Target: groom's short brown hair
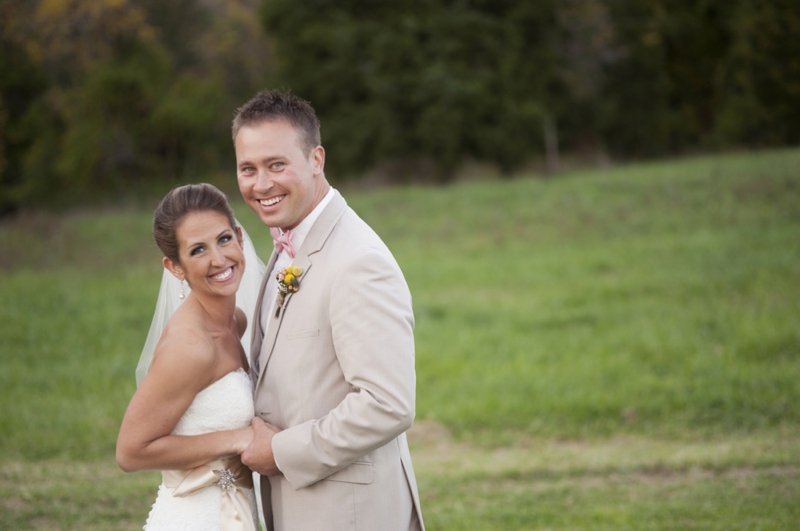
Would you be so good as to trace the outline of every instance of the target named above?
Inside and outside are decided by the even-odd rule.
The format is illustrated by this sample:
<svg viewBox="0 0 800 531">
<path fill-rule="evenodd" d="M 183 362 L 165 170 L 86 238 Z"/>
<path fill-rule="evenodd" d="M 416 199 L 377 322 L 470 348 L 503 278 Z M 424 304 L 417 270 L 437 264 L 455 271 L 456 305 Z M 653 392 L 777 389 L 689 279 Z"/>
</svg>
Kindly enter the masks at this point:
<svg viewBox="0 0 800 531">
<path fill-rule="evenodd" d="M 294 95 L 289 91 L 272 90 L 260 92 L 236 111 L 232 124 L 232 136 L 234 144 L 240 128 L 247 126 L 254 126 L 264 122 L 271 122 L 285 119 L 299 134 L 300 147 L 307 156 L 313 148 L 321 145 L 319 121 L 313 108 L 308 102 Z"/>
</svg>

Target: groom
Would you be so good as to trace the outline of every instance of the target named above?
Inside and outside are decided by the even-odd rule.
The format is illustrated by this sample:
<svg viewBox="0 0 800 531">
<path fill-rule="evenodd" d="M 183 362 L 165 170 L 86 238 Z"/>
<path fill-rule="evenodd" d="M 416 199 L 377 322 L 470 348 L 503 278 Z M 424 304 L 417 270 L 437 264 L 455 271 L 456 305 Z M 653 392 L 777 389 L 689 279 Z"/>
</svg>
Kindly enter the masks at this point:
<svg viewBox="0 0 800 531">
<path fill-rule="evenodd" d="M 238 110 L 233 125 L 239 189 L 245 201 L 271 230 L 276 247 L 268 263 L 255 314 L 251 347 L 251 370 L 255 383 L 255 440 L 242 455 L 242 462 L 262 475 L 262 498 L 267 528 L 279 531 L 347 530 L 402 531 L 423 529 L 417 488 L 405 434 L 414 419 L 415 393 L 413 318 L 410 292 L 395 259 L 376 233 L 349 208 L 342 196 L 327 183 L 324 172 L 325 152 L 320 144 L 319 123 L 311 105 L 289 93 L 262 92 Z M 298 290 L 279 294 L 280 285 L 293 284 L 287 273 L 294 275 Z"/>
</svg>

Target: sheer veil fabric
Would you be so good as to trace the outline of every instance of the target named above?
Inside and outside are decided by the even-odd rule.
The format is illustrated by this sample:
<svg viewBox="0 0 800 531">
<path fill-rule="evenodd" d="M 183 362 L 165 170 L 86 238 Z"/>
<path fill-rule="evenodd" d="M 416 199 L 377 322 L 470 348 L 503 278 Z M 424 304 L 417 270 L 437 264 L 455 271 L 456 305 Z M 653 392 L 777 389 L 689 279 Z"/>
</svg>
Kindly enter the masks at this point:
<svg viewBox="0 0 800 531">
<path fill-rule="evenodd" d="M 164 269 L 158 298 L 152 322 L 135 374 L 138 388 L 148 371 L 153 358 L 154 352 L 166 324 L 182 302 L 179 297 L 181 289 L 181 282 L 168 271 Z M 251 321 L 257 300 L 261 281 L 266 271 L 266 266 L 259 258 L 248 234 L 237 220 L 237 225 L 242 229 L 243 243 L 243 249 L 246 262 L 245 270 L 236 297 L 236 305 L 243 310 L 248 319 L 247 329 L 242 337 L 242 345 L 249 361 L 250 339 L 252 325 Z M 190 289 L 185 284 L 184 289 L 188 296 Z"/>
</svg>

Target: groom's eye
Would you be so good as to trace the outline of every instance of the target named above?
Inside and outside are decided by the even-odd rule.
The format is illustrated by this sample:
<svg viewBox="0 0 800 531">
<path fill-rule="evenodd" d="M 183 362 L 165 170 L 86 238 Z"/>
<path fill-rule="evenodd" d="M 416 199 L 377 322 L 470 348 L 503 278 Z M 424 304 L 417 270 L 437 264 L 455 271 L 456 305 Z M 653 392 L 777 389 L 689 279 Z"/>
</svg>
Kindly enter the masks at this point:
<svg viewBox="0 0 800 531">
<path fill-rule="evenodd" d="M 278 170 L 282 169 L 285 165 L 285 163 L 283 162 L 276 162 L 272 164 L 271 163 L 270 168 L 273 170 Z"/>
</svg>

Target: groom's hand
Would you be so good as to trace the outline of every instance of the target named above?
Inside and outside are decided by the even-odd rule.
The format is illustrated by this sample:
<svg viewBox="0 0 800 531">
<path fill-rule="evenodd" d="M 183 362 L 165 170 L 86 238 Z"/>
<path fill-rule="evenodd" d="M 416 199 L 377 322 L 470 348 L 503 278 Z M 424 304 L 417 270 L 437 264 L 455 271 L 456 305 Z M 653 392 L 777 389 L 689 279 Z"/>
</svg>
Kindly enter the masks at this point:
<svg viewBox="0 0 800 531">
<path fill-rule="evenodd" d="M 275 426 L 267 423 L 258 417 L 254 417 L 251 423 L 254 433 L 254 439 L 241 455 L 242 462 L 252 470 L 262 475 L 271 476 L 276 476 L 282 474 L 276 464 L 272 450 L 272 437 L 281 430 Z"/>
</svg>

